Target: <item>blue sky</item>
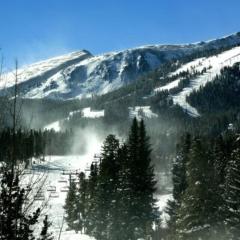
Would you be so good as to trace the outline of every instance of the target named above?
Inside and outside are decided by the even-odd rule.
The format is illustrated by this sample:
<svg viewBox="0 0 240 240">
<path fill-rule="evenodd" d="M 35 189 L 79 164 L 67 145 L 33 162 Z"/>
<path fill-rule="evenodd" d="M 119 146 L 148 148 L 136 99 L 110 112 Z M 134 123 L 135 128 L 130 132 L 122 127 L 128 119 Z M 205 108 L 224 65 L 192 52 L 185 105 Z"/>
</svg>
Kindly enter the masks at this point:
<svg viewBox="0 0 240 240">
<path fill-rule="evenodd" d="M 127 0 L 12 0 L 1 1 L 0 12 L 0 46 L 6 60 L 6 64 L 10 64 L 17 57 L 21 64 L 29 63 L 42 59 L 80 49 L 86 49 L 95 54 L 99 54 L 105 52 L 124 49 L 147 44 L 168 43 L 184 43 L 210 39 L 223 36 L 240 30 L 239 12 L 240 8 L 240 0 L 234 0 Z"/>
</svg>

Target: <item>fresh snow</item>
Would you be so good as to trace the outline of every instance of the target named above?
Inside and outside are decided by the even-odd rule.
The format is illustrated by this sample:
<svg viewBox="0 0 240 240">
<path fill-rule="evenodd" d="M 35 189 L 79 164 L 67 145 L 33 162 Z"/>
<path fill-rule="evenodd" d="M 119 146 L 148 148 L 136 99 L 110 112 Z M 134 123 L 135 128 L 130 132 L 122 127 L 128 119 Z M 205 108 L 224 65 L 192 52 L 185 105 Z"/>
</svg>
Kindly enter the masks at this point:
<svg viewBox="0 0 240 240">
<path fill-rule="evenodd" d="M 83 113 L 83 117 L 88 118 L 97 118 L 104 117 L 104 110 L 98 111 L 92 111 L 90 107 L 86 108 L 85 107 L 82 111 Z"/>
<path fill-rule="evenodd" d="M 235 63 L 240 62 L 240 47 L 236 47 L 232 49 L 224 52 L 215 56 L 210 57 L 206 58 L 200 58 L 193 61 L 184 65 L 174 72 L 169 75 L 173 76 L 183 71 L 187 71 L 191 72 L 193 69 L 199 71 L 199 72 L 203 70 L 203 68 L 208 68 L 207 72 L 202 75 L 191 80 L 189 86 L 184 88 L 181 92 L 177 94 L 172 96 L 173 102 L 179 105 L 189 114 L 194 117 L 200 116 L 196 108 L 192 107 L 186 100 L 187 96 L 188 96 L 195 90 L 201 89 L 199 87 L 204 87 L 207 83 L 214 80 L 216 76 L 220 74 L 221 69 L 225 67 L 234 65 Z M 161 87 L 155 89 L 156 92 L 164 90 L 169 90 L 177 87 L 181 79 L 178 79 Z"/>
<path fill-rule="evenodd" d="M 21 83 L 35 77 L 39 76 L 48 71 L 59 66 L 64 63 L 86 56 L 86 58 L 89 54 L 89 53 L 85 51 L 77 51 L 60 56 L 56 57 L 46 60 L 35 63 L 34 64 L 25 66 L 19 69 L 18 70 L 18 83 Z M 3 79 L 6 81 L 1 81 L 0 84 L 0 88 L 5 88 L 13 86 L 15 84 L 14 71 L 8 73 L 3 76 Z"/>
<path fill-rule="evenodd" d="M 165 227 L 166 227 L 167 223 L 168 218 L 169 220 L 169 216 L 166 212 L 167 201 L 172 200 L 172 194 L 164 194 L 162 195 L 157 195 L 156 198 L 157 202 L 156 200 L 156 205 L 160 211 L 161 213 L 162 226 Z"/>
<path fill-rule="evenodd" d="M 80 117 L 89 118 L 99 118 L 104 117 L 105 111 L 103 110 L 98 110 L 100 111 L 93 110 L 89 107 L 81 109 L 74 111 L 70 112 L 68 118 L 73 116 L 78 113 L 82 113 L 82 116 Z"/>
<path fill-rule="evenodd" d="M 62 223 L 63 222 L 63 231 L 60 239 L 63 240 L 73 239 L 86 240 L 92 240 L 94 239 L 82 234 L 77 234 L 72 231 L 67 231 L 67 224 L 63 220 L 64 212 L 63 208 L 67 194 L 66 190 L 69 185 L 69 179 L 68 175 L 62 175 L 62 171 L 64 170 L 67 172 L 71 171 L 74 172 L 77 170 L 78 172 L 83 171 L 88 175 L 89 173 L 88 169 L 94 157 L 92 153 L 88 153 L 82 156 L 78 155 L 66 156 L 49 156 L 45 157 L 45 161 L 39 161 L 35 160 L 33 165 L 33 169 L 30 174 L 30 176 L 37 176 L 40 174 L 45 174 L 46 178 L 45 183 L 43 187 L 43 194 L 47 203 L 47 205 L 42 214 L 48 214 L 49 218 L 52 223 L 50 230 L 55 238 L 53 239 L 58 239 L 58 237 Z M 55 197 L 53 198 L 50 197 L 51 192 L 46 190 L 51 186 L 52 188 L 56 188 Z M 35 201 L 36 207 L 38 204 L 42 204 L 42 201 Z"/>
<path fill-rule="evenodd" d="M 89 107 L 78 110 L 69 112 L 69 114 L 67 118 L 59 120 L 60 121 L 55 121 L 49 124 L 44 127 L 44 130 L 53 130 L 57 132 L 61 131 L 61 129 L 60 122 L 66 120 L 70 120 L 68 119 L 78 113 L 82 113 L 82 116 L 80 117 L 87 118 L 99 118 L 104 117 L 105 112 L 103 111 L 105 110 L 95 111 L 90 109 L 92 108 Z"/>
<path fill-rule="evenodd" d="M 158 116 L 157 114 L 153 113 L 150 107 L 151 106 L 137 106 L 133 107 L 129 107 L 129 117 L 132 118 L 136 117 L 138 120 L 144 117 L 149 118 L 157 118 Z"/>
<path fill-rule="evenodd" d="M 73 231 L 65 231 L 67 232 L 63 232 L 61 236 L 60 240 L 93 240 L 95 239 L 84 234 L 78 234 Z"/>
<path fill-rule="evenodd" d="M 44 129 L 45 130 L 53 130 L 57 132 L 59 132 L 61 129 L 60 125 L 60 121 L 56 121 L 52 123 L 45 126 Z"/>
</svg>

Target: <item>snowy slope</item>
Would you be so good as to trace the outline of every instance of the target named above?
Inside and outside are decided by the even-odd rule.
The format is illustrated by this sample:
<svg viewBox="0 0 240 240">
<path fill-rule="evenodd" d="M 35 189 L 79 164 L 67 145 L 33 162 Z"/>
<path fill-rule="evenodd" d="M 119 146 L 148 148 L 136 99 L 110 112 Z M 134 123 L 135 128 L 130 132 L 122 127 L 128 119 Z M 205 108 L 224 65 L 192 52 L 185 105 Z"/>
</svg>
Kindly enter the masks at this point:
<svg viewBox="0 0 240 240">
<path fill-rule="evenodd" d="M 181 92 L 177 94 L 172 96 L 174 104 L 178 104 L 192 116 L 196 117 L 199 116 L 198 110 L 194 108 L 186 101 L 186 97 L 190 95 L 193 90 L 197 90 L 201 87 L 205 86 L 207 82 L 212 81 L 220 73 L 221 69 L 227 66 L 231 66 L 236 63 L 240 61 L 240 47 L 236 47 L 230 50 L 225 51 L 218 55 L 206 58 L 200 58 L 186 64 L 181 67 L 176 71 L 170 74 L 172 76 L 184 71 L 188 71 L 190 72 L 194 70 L 201 71 L 205 68 L 208 68 L 207 72 L 194 79 L 190 80 L 190 85 L 184 88 Z M 179 78 L 174 81 L 169 83 L 164 86 L 155 89 L 156 92 L 164 90 L 169 90 L 177 87 L 181 79 Z"/>
<path fill-rule="evenodd" d="M 152 45 L 135 48 L 117 52 L 113 52 L 97 56 L 93 56 L 87 51 L 81 51 L 69 54 L 44 61 L 25 67 L 19 70 L 19 91 L 21 96 L 27 98 L 41 98 L 66 99 L 88 97 L 94 94 L 104 94 L 117 89 L 125 85 L 133 82 L 150 71 L 154 70 L 163 64 L 173 59 L 179 59 L 185 56 L 199 51 L 203 51 L 225 47 L 233 47 L 240 43 L 240 34 L 238 33 L 227 37 L 207 42 L 202 42 L 194 44 L 170 45 Z M 5 80 L 0 85 L 0 94 L 6 93 L 5 89 L 10 90 L 14 83 L 13 75 L 9 73 L 4 76 Z"/>
<path fill-rule="evenodd" d="M 23 68 L 18 69 L 18 83 L 20 84 L 29 80 L 43 75 L 49 72 L 49 71 L 60 67 L 61 68 L 65 66 L 66 65 L 74 63 L 75 61 L 79 61 L 91 56 L 91 55 L 88 51 L 84 50 L 82 51 L 74 52 L 61 56 L 56 57 L 27 66 L 21 67 Z M 6 87 L 6 88 L 10 87 L 14 85 L 15 78 L 14 77 L 14 71 L 4 75 L 3 77 L 5 81 L 0 82 L 0 88 Z"/>
<path fill-rule="evenodd" d="M 67 194 L 69 186 L 69 179 L 68 175 L 63 175 L 63 170 L 67 172 L 70 171 L 82 171 L 88 174 L 86 170 L 90 165 L 93 159 L 94 155 L 89 152 L 85 155 L 59 156 L 45 156 L 45 162 L 41 162 L 35 161 L 36 162 L 33 166 L 33 170 L 30 171 L 30 178 L 33 176 L 37 176 L 40 174 L 45 174 L 46 178 L 45 184 L 42 189 L 42 193 L 44 197 L 44 199 L 34 201 L 34 206 L 38 206 L 38 204 L 42 204 L 47 201 L 47 204 L 43 211 L 43 215 L 48 214 L 52 224 L 50 228 L 50 232 L 52 232 L 54 239 L 58 239 L 60 231 L 61 226 L 63 225 L 63 227 L 61 235 L 60 240 L 78 239 L 79 240 L 94 240 L 94 239 L 86 235 L 78 233 L 78 234 L 73 231 L 67 231 L 67 225 L 65 221 L 63 221 L 63 217 L 65 213 L 63 208 Z M 94 150 L 99 151 L 100 145 Z M 55 189 L 50 191 L 49 189 Z"/>
</svg>

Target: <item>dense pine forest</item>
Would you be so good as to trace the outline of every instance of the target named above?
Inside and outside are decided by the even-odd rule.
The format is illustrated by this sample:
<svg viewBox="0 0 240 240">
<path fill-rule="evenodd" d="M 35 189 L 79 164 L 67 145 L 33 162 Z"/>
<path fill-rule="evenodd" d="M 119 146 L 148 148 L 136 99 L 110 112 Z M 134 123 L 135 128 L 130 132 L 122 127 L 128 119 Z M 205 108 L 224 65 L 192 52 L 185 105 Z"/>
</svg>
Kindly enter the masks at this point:
<svg viewBox="0 0 240 240">
<path fill-rule="evenodd" d="M 169 235 L 166 239 L 238 239 L 239 237 L 239 189 L 239 151 L 240 147 L 239 142 L 239 136 L 233 130 L 229 130 L 213 139 L 199 136 L 193 136 L 186 134 L 182 139 L 181 144 L 178 145 L 178 153 L 173 165 L 172 174 L 173 172 L 173 200 L 169 201 L 167 210 L 169 214 L 170 218 L 168 222 L 168 227 Z"/>
</svg>

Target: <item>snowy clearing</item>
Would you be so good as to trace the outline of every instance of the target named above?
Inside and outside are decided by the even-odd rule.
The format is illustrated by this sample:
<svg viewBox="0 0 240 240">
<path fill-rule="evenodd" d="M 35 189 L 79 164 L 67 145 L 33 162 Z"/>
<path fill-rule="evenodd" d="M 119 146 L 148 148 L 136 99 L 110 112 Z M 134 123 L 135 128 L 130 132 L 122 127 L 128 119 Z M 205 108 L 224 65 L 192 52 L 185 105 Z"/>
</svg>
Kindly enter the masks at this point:
<svg viewBox="0 0 240 240">
<path fill-rule="evenodd" d="M 83 114 L 83 117 L 88 118 L 97 118 L 104 117 L 104 110 L 98 111 L 92 111 L 90 107 L 89 108 L 85 108 L 82 110 Z"/>
<path fill-rule="evenodd" d="M 139 120 L 145 117 L 146 118 L 157 118 L 158 116 L 157 114 L 153 113 L 150 107 L 151 106 L 137 106 L 133 107 L 129 107 L 129 116 L 131 119 L 135 117 Z"/>
<path fill-rule="evenodd" d="M 65 120 L 69 120 L 70 118 L 71 117 L 78 113 L 81 113 L 82 111 L 82 116 L 80 117 L 87 118 L 99 118 L 104 117 L 105 112 L 103 111 L 105 110 L 96 111 L 92 111 L 90 107 L 70 112 L 69 113 L 68 117 L 64 119 L 62 119 L 58 121 L 53 122 L 49 124 L 44 127 L 44 130 L 53 130 L 57 132 L 61 131 L 61 129 L 60 122 Z"/>
</svg>

